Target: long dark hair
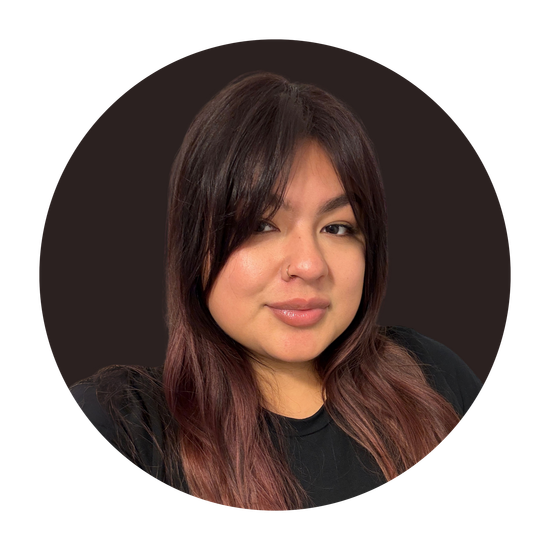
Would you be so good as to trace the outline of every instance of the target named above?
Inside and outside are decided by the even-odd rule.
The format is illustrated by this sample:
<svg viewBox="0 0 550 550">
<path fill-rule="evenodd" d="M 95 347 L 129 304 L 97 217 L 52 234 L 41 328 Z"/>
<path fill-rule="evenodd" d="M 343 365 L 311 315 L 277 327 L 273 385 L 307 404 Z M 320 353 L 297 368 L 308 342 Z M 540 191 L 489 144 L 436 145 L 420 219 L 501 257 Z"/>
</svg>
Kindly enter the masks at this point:
<svg viewBox="0 0 550 550">
<path fill-rule="evenodd" d="M 386 336 L 376 321 L 385 291 L 388 265 L 386 207 L 381 176 L 372 146 L 360 121 L 343 103 L 314 85 L 289 83 L 285 78 L 265 72 L 239 77 L 222 90 L 200 111 L 188 130 L 172 168 L 168 215 L 167 266 L 167 295 L 169 338 L 163 377 L 166 400 L 177 425 L 177 452 L 191 494 L 221 504 L 254 509 L 292 509 L 307 506 L 306 494 L 290 471 L 282 438 L 274 436 L 276 424 L 266 411 L 253 373 L 249 351 L 225 334 L 211 316 L 207 306 L 208 292 L 231 254 L 251 236 L 259 220 L 276 211 L 282 201 L 291 165 L 298 146 L 313 140 L 328 154 L 344 188 L 366 242 L 364 293 L 357 313 L 348 329 L 315 360 L 326 397 L 325 408 L 336 423 L 355 441 L 372 453 L 387 480 L 392 479 L 429 453 L 459 421 L 453 407 L 429 386 L 418 363 L 406 350 Z"/>
</svg>

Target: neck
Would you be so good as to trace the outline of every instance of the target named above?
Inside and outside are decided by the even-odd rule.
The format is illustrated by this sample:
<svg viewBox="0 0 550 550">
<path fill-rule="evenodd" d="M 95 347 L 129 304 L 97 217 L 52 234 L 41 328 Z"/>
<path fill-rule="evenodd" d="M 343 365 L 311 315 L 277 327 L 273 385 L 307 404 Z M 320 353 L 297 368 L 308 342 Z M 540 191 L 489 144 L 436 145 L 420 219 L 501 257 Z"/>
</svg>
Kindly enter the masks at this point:
<svg viewBox="0 0 550 550">
<path fill-rule="evenodd" d="M 289 363 L 273 361 L 259 363 L 255 363 L 254 368 L 261 393 L 264 399 L 266 408 L 274 413 L 291 418 L 306 418 L 316 413 L 321 407 L 324 401 L 321 381 L 312 361 Z"/>
</svg>

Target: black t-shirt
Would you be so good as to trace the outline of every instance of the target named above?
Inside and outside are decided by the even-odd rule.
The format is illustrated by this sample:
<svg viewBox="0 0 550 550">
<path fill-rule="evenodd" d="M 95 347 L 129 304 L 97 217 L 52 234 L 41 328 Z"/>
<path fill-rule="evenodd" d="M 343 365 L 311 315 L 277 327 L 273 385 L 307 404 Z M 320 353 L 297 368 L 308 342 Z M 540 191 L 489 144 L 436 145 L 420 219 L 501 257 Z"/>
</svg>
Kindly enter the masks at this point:
<svg viewBox="0 0 550 550">
<path fill-rule="evenodd" d="M 357 444 L 334 423 L 324 406 L 310 418 L 300 419 L 284 418 L 282 422 L 291 469 L 308 494 L 314 507 L 341 501 L 362 494 L 384 483 L 385 479 L 372 455 Z M 159 382 L 155 390 L 140 379 L 139 370 L 119 367 L 119 373 L 112 377 L 108 385 L 99 390 L 103 393 L 131 395 L 131 399 L 125 399 L 123 407 L 124 427 L 113 420 L 113 414 L 98 397 L 99 377 L 95 376 L 78 383 L 71 388 L 73 395 L 86 415 L 96 427 L 115 447 L 148 473 L 182 490 L 188 491 L 181 468 L 175 481 L 168 481 L 162 455 L 162 448 L 169 422 L 160 387 L 161 369 L 148 371 Z M 450 402 L 460 417 L 464 415 L 480 391 L 482 384 L 462 360 L 445 346 L 412 330 L 401 327 L 390 327 L 386 334 L 412 352 L 420 362 L 431 386 Z M 121 429 L 125 432 L 121 438 Z"/>
</svg>

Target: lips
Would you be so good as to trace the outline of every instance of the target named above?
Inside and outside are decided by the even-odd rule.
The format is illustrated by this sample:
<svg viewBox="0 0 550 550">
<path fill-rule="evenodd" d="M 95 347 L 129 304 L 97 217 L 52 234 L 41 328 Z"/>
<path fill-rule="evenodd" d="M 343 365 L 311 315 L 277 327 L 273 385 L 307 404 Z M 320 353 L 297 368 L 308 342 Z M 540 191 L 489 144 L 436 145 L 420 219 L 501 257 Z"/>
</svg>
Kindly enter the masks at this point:
<svg viewBox="0 0 550 550">
<path fill-rule="evenodd" d="M 321 298 L 305 299 L 298 298 L 287 301 L 271 303 L 267 305 L 276 318 L 288 325 L 296 327 L 305 327 L 312 326 L 319 322 L 325 315 L 330 304 L 328 300 Z"/>
<path fill-rule="evenodd" d="M 321 298 L 313 298 L 308 300 L 300 298 L 296 298 L 287 301 L 281 302 L 277 302 L 268 304 L 268 306 L 275 309 L 288 310 L 297 310 L 318 309 L 322 309 L 327 308 L 330 304 L 329 300 Z"/>
</svg>

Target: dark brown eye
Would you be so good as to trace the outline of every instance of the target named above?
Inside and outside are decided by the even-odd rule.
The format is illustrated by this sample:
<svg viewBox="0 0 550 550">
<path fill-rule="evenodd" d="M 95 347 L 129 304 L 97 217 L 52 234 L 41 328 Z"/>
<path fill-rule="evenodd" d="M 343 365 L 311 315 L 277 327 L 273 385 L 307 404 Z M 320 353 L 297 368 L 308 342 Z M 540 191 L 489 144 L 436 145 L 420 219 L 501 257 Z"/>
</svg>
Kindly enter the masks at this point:
<svg viewBox="0 0 550 550">
<path fill-rule="evenodd" d="M 333 235 L 342 236 L 353 234 L 354 231 L 352 227 L 344 224 L 331 224 L 324 228 L 325 232 Z"/>
<path fill-rule="evenodd" d="M 270 232 L 275 229 L 274 228 L 269 222 L 265 221 L 261 221 L 258 225 L 255 231 L 255 232 L 260 233 L 265 233 Z"/>
</svg>

